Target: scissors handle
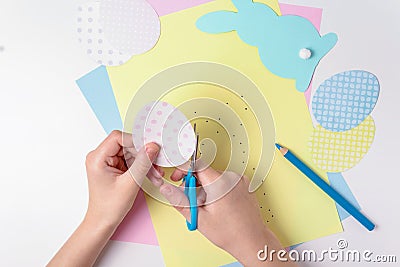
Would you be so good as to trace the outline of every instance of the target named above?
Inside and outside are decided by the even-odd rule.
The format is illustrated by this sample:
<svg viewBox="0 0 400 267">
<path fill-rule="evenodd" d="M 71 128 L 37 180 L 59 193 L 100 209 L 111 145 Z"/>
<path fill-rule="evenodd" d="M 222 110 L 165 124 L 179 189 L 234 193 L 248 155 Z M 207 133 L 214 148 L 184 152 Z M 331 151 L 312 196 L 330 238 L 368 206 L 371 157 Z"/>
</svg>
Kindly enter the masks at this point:
<svg viewBox="0 0 400 267">
<path fill-rule="evenodd" d="M 187 175 L 185 178 L 185 195 L 188 197 L 189 201 L 191 218 L 191 222 L 187 221 L 186 220 L 188 230 L 193 231 L 197 229 L 197 219 L 198 215 L 197 198 L 196 187 L 197 181 L 195 176 L 193 176 L 192 170 L 189 170 Z"/>
</svg>

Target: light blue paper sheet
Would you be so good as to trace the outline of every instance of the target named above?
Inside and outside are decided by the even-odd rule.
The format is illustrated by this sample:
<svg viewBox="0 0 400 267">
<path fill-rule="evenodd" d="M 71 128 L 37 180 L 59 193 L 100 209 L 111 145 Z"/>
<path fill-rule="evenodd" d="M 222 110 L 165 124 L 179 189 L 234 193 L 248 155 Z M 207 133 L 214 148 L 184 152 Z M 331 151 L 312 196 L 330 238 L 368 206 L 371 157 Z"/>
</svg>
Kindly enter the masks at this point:
<svg viewBox="0 0 400 267">
<path fill-rule="evenodd" d="M 79 79 L 76 82 L 96 116 L 99 121 L 108 135 L 112 130 L 122 130 L 122 123 L 119 111 L 116 103 L 115 98 L 109 79 L 106 67 L 102 66 L 92 71 Z"/>
<path fill-rule="evenodd" d="M 359 210 L 361 209 L 359 204 L 352 193 L 344 178 L 341 173 L 328 173 L 328 178 L 331 186 L 337 191 L 347 200 Z M 336 204 L 339 216 L 342 222 L 345 219 L 351 215 L 340 206 L 341 205 Z"/>
</svg>

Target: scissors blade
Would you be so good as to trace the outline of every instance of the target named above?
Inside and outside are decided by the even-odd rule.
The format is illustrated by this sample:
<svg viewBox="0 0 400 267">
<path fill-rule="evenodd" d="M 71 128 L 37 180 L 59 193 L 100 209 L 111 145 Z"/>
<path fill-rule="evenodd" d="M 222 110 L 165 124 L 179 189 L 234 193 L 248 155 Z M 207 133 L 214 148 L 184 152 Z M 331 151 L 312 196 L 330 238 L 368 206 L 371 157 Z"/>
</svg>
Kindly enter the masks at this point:
<svg viewBox="0 0 400 267">
<path fill-rule="evenodd" d="M 196 122 L 194 125 L 194 130 L 196 137 L 196 142 L 195 149 L 192 155 L 191 162 L 191 168 L 192 172 L 195 172 L 196 163 L 198 148 L 199 139 L 199 135 L 196 132 Z"/>
</svg>

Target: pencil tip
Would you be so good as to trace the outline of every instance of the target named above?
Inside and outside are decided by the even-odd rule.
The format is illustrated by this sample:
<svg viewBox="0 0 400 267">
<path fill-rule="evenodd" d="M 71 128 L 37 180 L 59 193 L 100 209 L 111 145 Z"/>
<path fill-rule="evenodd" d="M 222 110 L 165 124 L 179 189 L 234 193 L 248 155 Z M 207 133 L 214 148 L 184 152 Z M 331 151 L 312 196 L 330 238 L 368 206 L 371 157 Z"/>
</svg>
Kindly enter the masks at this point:
<svg viewBox="0 0 400 267">
<path fill-rule="evenodd" d="M 277 142 L 275 145 L 278 150 L 280 150 L 282 148 Z"/>
</svg>

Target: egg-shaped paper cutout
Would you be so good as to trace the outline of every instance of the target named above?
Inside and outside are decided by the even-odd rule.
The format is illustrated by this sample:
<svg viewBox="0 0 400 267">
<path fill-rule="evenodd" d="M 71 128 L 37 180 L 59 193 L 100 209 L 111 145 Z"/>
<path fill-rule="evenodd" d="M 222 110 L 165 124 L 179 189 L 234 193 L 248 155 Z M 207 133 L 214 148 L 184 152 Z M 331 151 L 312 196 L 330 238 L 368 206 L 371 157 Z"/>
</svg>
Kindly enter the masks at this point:
<svg viewBox="0 0 400 267">
<path fill-rule="evenodd" d="M 154 47 L 158 40 L 160 35 L 160 21 L 156 12 L 150 4 L 145 0 L 102 0 L 100 6 L 100 12 L 101 22 L 108 40 L 113 46 L 124 54 L 135 55 L 141 54 L 149 50 Z"/>
<path fill-rule="evenodd" d="M 107 40 L 102 27 L 99 22 L 100 6 L 100 2 L 89 2 L 83 4 L 78 7 L 77 22 L 77 28 L 78 40 L 87 55 L 100 65 L 111 66 L 117 66 L 126 63 L 131 57 L 131 55 L 123 54 L 112 46 Z"/>
<path fill-rule="evenodd" d="M 375 125 L 372 117 L 368 116 L 363 122 L 356 127 L 350 130 L 342 132 L 336 132 L 330 131 L 318 125 L 313 131 L 309 141 L 309 149 L 311 153 L 313 162 L 320 168 L 328 172 L 343 172 L 355 166 L 365 155 L 369 150 L 373 142 L 375 134 Z"/>
<path fill-rule="evenodd" d="M 347 131 L 357 126 L 364 121 L 367 116 L 372 112 L 378 99 L 380 88 L 378 80 L 374 74 L 361 70 L 352 70 L 336 74 L 323 82 L 316 91 L 312 99 L 312 111 L 316 120 L 323 127 L 328 130 L 336 132 Z"/>
<path fill-rule="evenodd" d="M 173 167 L 181 165 L 189 160 L 195 150 L 196 140 L 193 128 L 189 121 L 182 112 L 173 106 L 166 102 L 156 101 L 147 104 L 139 111 L 135 119 L 132 133 L 134 145 L 136 150 L 140 150 L 146 143 L 154 142 L 158 144 L 161 148 L 160 152 L 154 164 L 164 167 Z"/>
</svg>

